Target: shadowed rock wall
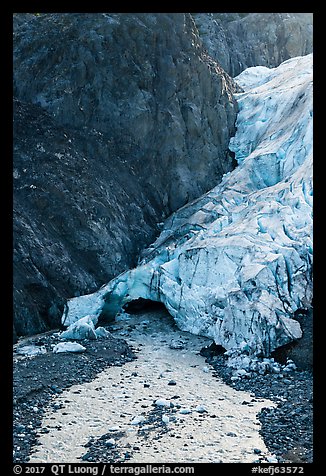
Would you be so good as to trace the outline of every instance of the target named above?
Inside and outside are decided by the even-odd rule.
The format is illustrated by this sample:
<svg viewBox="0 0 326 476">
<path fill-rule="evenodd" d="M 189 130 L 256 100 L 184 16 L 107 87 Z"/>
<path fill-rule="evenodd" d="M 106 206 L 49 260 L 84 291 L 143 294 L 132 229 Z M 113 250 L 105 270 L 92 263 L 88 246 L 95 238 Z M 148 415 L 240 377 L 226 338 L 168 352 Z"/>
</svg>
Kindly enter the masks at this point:
<svg viewBox="0 0 326 476">
<path fill-rule="evenodd" d="M 313 49 L 313 13 L 214 13 L 206 14 L 193 14 L 204 44 L 210 54 L 233 78 L 249 67 L 260 65 L 270 67 L 275 67 L 289 58 L 310 54 Z"/>
<path fill-rule="evenodd" d="M 64 300 L 69 297 L 93 291 L 119 273 L 135 265 L 139 252 L 154 239 L 158 232 L 157 224 L 181 206 L 213 187 L 234 166 L 228 150 L 229 139 L 235 133 L 236 104 L 232 94 L 235 88 L 233 82 L 207 54 L 202 46 L 190 14 L 72 14 L 14 14 L 14 91 L 16 98 L 14 110 L 14 280 L 15 327 L 18 335 L 35 333 L 59 325 Z"/>
</svg>

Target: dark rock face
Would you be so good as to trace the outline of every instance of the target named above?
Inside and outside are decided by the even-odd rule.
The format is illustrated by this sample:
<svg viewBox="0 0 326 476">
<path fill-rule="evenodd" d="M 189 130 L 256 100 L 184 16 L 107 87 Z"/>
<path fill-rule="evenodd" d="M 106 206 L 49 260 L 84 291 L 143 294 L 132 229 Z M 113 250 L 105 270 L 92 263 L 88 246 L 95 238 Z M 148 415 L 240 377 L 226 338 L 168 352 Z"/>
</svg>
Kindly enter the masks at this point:
<svg viewBox="0 0 326 476">
<path fill-rule="evenodd" d="M 182 14 L 55 14 L 41 16 L 20 26 L 15 37 L 15 91 L 19 99 L 40 105 L 53 115 L 60 124 L 77 128 L 93 128 L 114 140 L 131 142 L 140 150 L 147 162 L 147 185 L 157 187 L 158 176 L 164 175 L 166 189 L 158 193 L 159 203 L 164 202 L 169 213 L 209 188 L 231 167 L 225 159 L 225 152 L 234 122 L 235 108 L 231 95 L 231 84 L 221 69 L 205 55 L 200 45 L 191 16 Z M 192 179 L 196 169 L 196 181 Z"/>
<path fill-rule="evenodd" d="M 277 349 L 272 354 L 276 360 L 282 363 L 285 363 L 287 359 L 292 359 L 298 368 L 302 370 L 312 371 L 313 367 L 313 307 L 307 311 L 299 310 L 296 313 L 295 318 L 300 324 L 303 333 L 302 338 Z"/>
<path fill-rule="evenodd" d="M 51 116 L 38 106 L 14 101 L 14 146 L 14 295 L 16 318 L 16 330 L 18 334 L 34 333 L 59 324 L 64 300 L 80 292 L 86 293 L 94 290 L 123 269 L 134 265 L 142 243 L 151 241 L 155 235 L 155 224 L 160 218 L 159 207 L 152 196 L 143 192 L 142 181 L 132 169 L 125 166 L 129 146 L 116 148 L 95 132 L 84 135 L 80 132 L 59 126 Z M 133 160 L 133 164 L 137 171 L 137 160 Z"/>
<path fill-rule="evenodd" d="M 188 14 L 70 14 L 14 15 L 14 90 L 17 98 L 14 109 L 14 287 L 15 327 L 18 335 L 31 334 L 58 326 L 65 299 L 74 295 L 91 292 L 124 270 L 135 265 L 139 251 L 153 240 L 158 230 L 156 224 L 188 201 L 197 197 L 218 183 L 224 173 L 232 169 L 232 158 L 228 152 L 229 139 L 234 133 L 236 105 L 232 95 L 234 88 L 233 82 L 202 48 L 192 17 Z"/>
<path fill-rule="evenodd" d="M 211 14 L 194 14 L 195 21 L 199 30 L 202 40 L 210 55 L 233 77 L 237 76 L 242 71 L 248 67 L 260 65 L 270 67 L 278 66 L 282 62 L 290 58 L 311 53 L 313 46 L 313 13 L 213 13 Z"/>
</svg>

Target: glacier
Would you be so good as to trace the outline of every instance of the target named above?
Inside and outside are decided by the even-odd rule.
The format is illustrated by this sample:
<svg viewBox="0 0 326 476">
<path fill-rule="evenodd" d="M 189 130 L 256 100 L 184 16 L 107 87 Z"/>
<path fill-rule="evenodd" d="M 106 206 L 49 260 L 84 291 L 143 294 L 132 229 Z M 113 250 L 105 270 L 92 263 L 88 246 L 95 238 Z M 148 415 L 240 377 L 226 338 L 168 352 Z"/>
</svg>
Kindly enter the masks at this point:
<svg viewBox="0 0 326 476">
<path fill-rule="evenodd" d="M 235 78 L 242 91 L 236 95 L 239 107 L 236 125 L 236 133 L 229 146 L 238 164 L 234 170 L 225 174 L 221 182 L 209 192 L 178 210 L 165 221 L 161 233 L 155 242 L 142 253 L 137 267 L 122 273 L 96 292 L 68 300 L 61 322 L 68 327 L 89 315 L 95 326 L 100 315 L 114 318 L 128 302 L 141 298 L 163 303 L 181 330 L 209 337 L 232 354 L 232 350 L 254 355 L 269 356 L 273 350 L 302 336 L 299 322 L 294 318 L 296 310 L 310 309 L 313 295 L 312 278 L 313 244 L 312 239 L 313 183 L 313 101 L 313 54 L 305 56 L 293 58 L 272 69 L 260 66 L 248 68 Z"/>
</svg>

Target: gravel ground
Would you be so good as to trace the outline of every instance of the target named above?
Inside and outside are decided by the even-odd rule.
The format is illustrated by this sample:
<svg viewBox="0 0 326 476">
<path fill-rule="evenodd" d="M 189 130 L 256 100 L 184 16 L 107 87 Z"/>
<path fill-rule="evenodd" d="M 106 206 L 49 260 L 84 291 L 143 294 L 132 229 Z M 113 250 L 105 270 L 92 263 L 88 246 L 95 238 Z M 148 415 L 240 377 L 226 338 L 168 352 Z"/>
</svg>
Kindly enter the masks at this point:
<svg viewBox="0 0 326 476">
<path fill-rule="evenodd" d="M 264 408 L 258 416 L 262 425 L 261 434 L 267 447 L 277 458 L 280 463 L 313 463 L 313 381 L 311 372 L 297 370 L 284 376 L 274 374 L 256 375 L 248 379 L 242 379 L 238 381 L 231 381 L 232 372 L 226 365 L 226 358 L 215 351 L 209 353 L 204 347 L 201 352 L 206 355 L 206 362 L 214 367 L 216 372 L 215 376 L 223 379 L 224 382 L 236 389 L 250 392 L 254 398 L 268 398 L 278 405 L 274 408 Z M 82 459 L 86 461 L 99 462 L 103 461 L 103 457 L 112 462 L 118 462 L 129 459 L 133 453 L 140 450 L 137 446 L 128 448 L 122 455 L 118 445 L 111 445 L 112 440 L 118 441 L 124 435 L 114 431 L 91 440 L 87 445 L 88 450 Z M 158 440 L 163 433 L 170 431 L 162 421 L 163 409 L 155 408 L 151 413 L 148 432 L 155 432 Z M 257 450 L 257 462 L 260 462 L 260 455 Z M 243 404 L 251 403 L 244 400 Z M 148 436 L 143 434 L 142 438 Z M 139 434 L 144 430 L 140 429 Z M 165 408 L 164 413 L 168 413 Z"/>
<path fill-rule="evenodd" d="M 126 341 L 112 336 L 108 339 L 99 339 L 95 341 L 81 341 L 87 350 L 81 354 L 54 354 L 51 346 L 59 341 L 56 331 L 20 341 L 14 348 L 13 385 L 13 430 L 14 452 L 13 461 L 19 463 L 28 462 L 31 448 L 37 443 L 37 437 L 41 432 L 47 432 L 47 428 L 40 429 L 43 414 L 48 404 L 56 409 L 56 397 L 64 389 L 76 384 L 92 381 L 100 371 L 109 366 L 123 364 L 136 358 Z M 249 379 L 243 378 L 236 381 L 231 381 L 231 371 L 226 365 L 226 359 L 215 345 L 202 349 L 202 353 L 206 358 L 206 362 L 214 367 L 217 377 L 223 378 L 224 382 L 236 389 L 250 392 L 253 398 L 267 398 L 278 404 L 275 408 L 265 408 L 258 414 L 262 425 L 261 434 L 268 449 L 277 456 L 279 462 L 298 463 L 309 463 L 313 461 L 312 437 L 313 429 L 313 383 L 312 372 L 307 370 L 297 370 L 285 375 L 277 374 L 255 375 Z M 122 460 L 121 456 L 115 447 L 110 444 L 112 437 L 116 440 L 123 436 L 115 432 L 106 434 L 89 442 L 83 460 L 88 461 L 99 462 L 105 453 L 111 462 Z M 160 409 L 152 409 L 149 431 L 157 433 L 157 437 L 168 429 L 162 423 Z M 31 357 L 21 356 L 15 351 L 24 344 L 33 344 L 46 349 L 47 353 Z M 123 458 L 127 460 L 132 453 L 138 451 L 138 447 L 133 447 L 124 452 Z M 257 451 L 257 463 L 260 457 Z"/>
<path fill-rule="evenodd" d="M 55 331 L 47 334 L 24 339 L 24 345 L 32 344 L 45 348 L 47 353 L 29 357 L 19 355 L 14 352 L 13 369 L 13 461 L 20 463 L 28 462 L 31 447 L 36 444 L 42 419 L 46 406 L 51 405 L 56 408 L 55 397 L 68 387 L 93 380 L 100 371 L 111 365 L 120 365 L 135 358 L 131 349 L 124 340 L 111 337 L 94 341 L 80 341 L 86 350 L 83 354 L 65 353 L 53 353 L 51 345 L 58 343 L 58 338 Z M 22 345 L 21 341 L 14 347 L 15 351 Z M 46 427 L 43 431 L 47 431 Z"/>
<path fill-rule="evenodd" d="M 113 335 L 125 338 L 137 355 L 137 359 L 126 363 L 120 367 L 111 367 L 103 371 L 91 382 L 75 385 L 56 397 L 55 406 L 47 409 L 42 421 L 42 433 L 38 439 L 39 445 L 32 448 L 30 463 L 54 462 L 73 463 L 87 457 L 87 461 L 145 463 L 225 463 L 252 462 L 257 459 L 257 450 L 262 461 L 267 462 L 274 459 L 274 455 L 267 449 L 259 432 L 260 424 L 256 417 L 262 408 L 275 406 L 269 399 L 252 399 L 249 392 L 237 391 L 219 379 L 213 379 L 214 369 L 205 363 L 205 357 L 200 354 L 202 348 L 211 344 L 213 340 L 181 331 L 166 310 L 162 308 L 134 314 L 122 314 L 109 328 Z M 157 405 L 164 408 L 163 414 L 156 410 Z M 114 432 L 120 432 L 119 439 L 114 438 Z M 248 406 L 242 406 L 243 401 L 247 402 Z"/>
<path fill-rule="evenodd" d="M 262 375 L 257 374 L 249 378 L 243 378 L 235 381 L 231 380 L 232 372 L 226 364 L 226 358 L 217 346 L 213 345 L 211 347 L 202 349 L 202 354 L 206 356 L 206 361 L 213 366 L 217 374 L 226 383 L 236 389 L 248 391 L 258 398 L 267 398 L 278 404 L 275 408 L 264 408 L 258 416 L 262 425 L 261 434 L 268 449 L 275 454 L 281 463 L 313 463 L 313 376 L 310 370 L 296 370 L 286 375 L 269 373 Z"/>
<path fill-rule="evenodd" d="M 129 443 L 121 449 L 118 444 L 119 440 L 125 436 L 125 432 L 111 431 L 98 438 L 92 438 L 86 446 L 88 450 L 82 459 L 85 461 L 99 463 L 105 461 L 109 461 L 112 463 L 120 463 L 129 460 L 134 453 L 140 451 L 140 447 L 136 445 L 131 446 Z M 145 440 L 150 437 L 148 433 L 155 432 L 154 442 L 160 439 L 161 435 L 171 431 L 162 421 L 162 415 L 170 414 L 169 418 L 173 418 L 173 409 L 169 409 L 156 407 L 152 409 L 147 417 L 147 422 L 146 429 L 140 428 L 137 433 Z"/>
</svg>

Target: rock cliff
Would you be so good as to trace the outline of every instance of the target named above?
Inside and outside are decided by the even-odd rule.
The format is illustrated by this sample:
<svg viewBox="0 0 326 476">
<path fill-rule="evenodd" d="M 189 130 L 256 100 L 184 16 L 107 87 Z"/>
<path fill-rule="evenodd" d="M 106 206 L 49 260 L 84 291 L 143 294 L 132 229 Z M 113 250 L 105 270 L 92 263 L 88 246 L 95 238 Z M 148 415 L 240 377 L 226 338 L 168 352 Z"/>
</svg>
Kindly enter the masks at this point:
<svg viewBox="0 0 326 476">
<path fill-rule="evenodd" d="M 282 62 L 293 57 L 311 54 L 313 46 L 313 13 L 214 13 L 208 14 L 194 14 L 195 21 L 199 30 L 203 42 L 209 53 L 232 77 L 236 76 L 248 67 L 260 65 L 270 67 L 278 66 Z"/>
<path fill-rule="evenodd" d="M 14 93 L 16 98 L 14 112 L 14 285 L 15 325 L 17 334 L 31 334 L 59 324 L 64 300 L 74 295 L 93 291 L 113 277 L 134 265 L 140 250 L 153 241 L 158 232 L 157 223 L 219 182 L 224 174 L 235 166 L 228 150 L 229 139 L 234 133 L 237 107 L 233 95 L 235 84 L 201 45 L 197 29 L 190 14 L 72 14 L 14 14 Z"/>
</svg>

